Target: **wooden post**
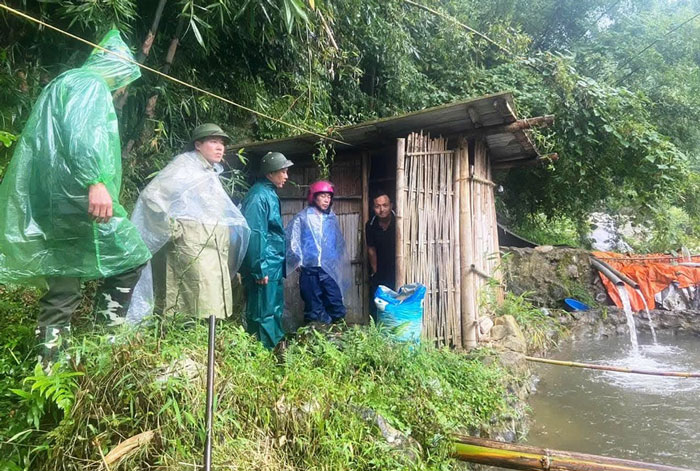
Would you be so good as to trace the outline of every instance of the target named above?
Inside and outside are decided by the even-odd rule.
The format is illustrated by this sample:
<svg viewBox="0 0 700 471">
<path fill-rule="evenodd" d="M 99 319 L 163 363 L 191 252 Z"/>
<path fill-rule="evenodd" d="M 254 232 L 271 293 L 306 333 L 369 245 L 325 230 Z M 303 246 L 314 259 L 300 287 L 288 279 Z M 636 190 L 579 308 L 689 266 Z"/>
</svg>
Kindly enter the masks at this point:
<svg viewBox="0 0 700 471">
<path fill-rule="evenodd" d="M 462 318 L 461 302 L 462 290 L 460 265 L 461 267 L 461 249 L 460 244 L 461 238 L 460 223 L 461 183 L 460 178 L 461 158 L 462 148 L 458 147 L 453 154 L 453 177 L 452 181 L 453 193 L 452 221 L 453 227 L 453 268 L 454 272 L 453 276 L 454 290 L 454 311 L 456 319 L 455 338 L 454 343 L 455 347 L 459 349 L 463 348 L 463 343 L 461 322 Z"/>
<path fill-rule="evenodd" d="M 459 153 L 459 185 L 460 197 L 459 220 L 460 242 L 460 253 L 461 315 L 462 343 L 463 347 L 468 350 L 477 346 L 476 303 L 475 285 L 471 269 L 473 245 L 472 228 L 472 198 L 469 177 L 469 155 L 467 142 L 463 141 L 460 146 Z"/>
<path fill-rule="evenodd" d="M 363 310 L 363 320 L 370 320 L 364 316 L 369 316 L 369 299 L 368 258 L 366 240 L 365 226 L 369 218 L 369 162 L 370 156 L 368 151 L 362 151 L 362 210 L 361 214 L 362 220 L 360 227 L 361 233 L 362 269 L 362 285 L 361 294 L 363 297 L 361 305 Z"/>
<path fill-rule="evenodd" d="M 405 276 L 406 273 L 404 252 L 405 250 L 403 232 L 403 223 L 405 203 L 406 199 L 405 188 L 405 138 L 397 138 L 396 168 L 396 205 L 395 209 L 396 247 L 396 289 L 406 283 Z"/>
</svg>

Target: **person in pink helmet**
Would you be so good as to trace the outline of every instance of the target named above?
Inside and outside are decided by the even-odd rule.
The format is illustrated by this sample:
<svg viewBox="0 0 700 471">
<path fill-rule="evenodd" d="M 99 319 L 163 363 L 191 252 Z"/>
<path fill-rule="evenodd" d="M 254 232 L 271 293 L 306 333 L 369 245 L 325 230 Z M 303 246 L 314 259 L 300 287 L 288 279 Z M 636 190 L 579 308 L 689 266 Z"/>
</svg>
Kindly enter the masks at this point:
<svg viewBox="0 0 700 471">
<path fill-rule="evenodd" d="M 307 197 L 308 207 L 299 212 L 286 227 L 287 249 L 287 273 L 300 268 L 299 284 L 301 297 L 304 302 L 304 316 L 306 324 L 314 322 L 329 324 L 344 319 L 346 311 L 343 301 L 343 294 L 350 286 L 350 265 L 345 248 L 345 243 L 338 219 L 332 209 L 334 190 L 332 183 L 325 181 L 317 181 L 310 185 Z"/>
</svg>

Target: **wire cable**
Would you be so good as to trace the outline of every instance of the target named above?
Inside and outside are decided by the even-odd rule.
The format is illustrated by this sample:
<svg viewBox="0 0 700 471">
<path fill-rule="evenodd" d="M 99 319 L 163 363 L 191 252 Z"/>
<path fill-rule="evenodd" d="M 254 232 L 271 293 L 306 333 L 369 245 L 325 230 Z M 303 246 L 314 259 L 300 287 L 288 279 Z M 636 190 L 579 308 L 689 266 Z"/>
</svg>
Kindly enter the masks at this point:
<svg viewBox="0 0 700 471">
<path fill-rule="evenodd" d="M 184 81 L 142 64 L 130 58 L 121 55 L 113 51 L 108 50 L 94 43 L 31 16 L 21 11 L 12 8 L 3 3 L 0 3 L 1 8 L 13 14 L 57 32 L 97 49 L 113 55 L 127 62 L 135 65 L 145 70 L 178 84 L 189 88 L 261 117 L 291 128 L 306 134 L 311 134 L 320 138 L 344 145 L 351 145 L 345 142 L 296 125 L 271 116 L 241 104 Z"/>
<path fill-rule="evenodd" d="M 700 12 L 687 20 L 681 23 L 668 31 L 662 36 L 653 41 L 633 56 L 625 61 L 622 65 L 617 67 L 618 70 L 623 68 L 657 43 L 669 35 L 680 29 L 680 28 L 689 23 L 698 17 L 700 17 Z M 639 69 L 634 69 L 621 78 L 617 81 L 614 86 L 616 86 L 619 84 L 633 73 Z"/>
</svg>

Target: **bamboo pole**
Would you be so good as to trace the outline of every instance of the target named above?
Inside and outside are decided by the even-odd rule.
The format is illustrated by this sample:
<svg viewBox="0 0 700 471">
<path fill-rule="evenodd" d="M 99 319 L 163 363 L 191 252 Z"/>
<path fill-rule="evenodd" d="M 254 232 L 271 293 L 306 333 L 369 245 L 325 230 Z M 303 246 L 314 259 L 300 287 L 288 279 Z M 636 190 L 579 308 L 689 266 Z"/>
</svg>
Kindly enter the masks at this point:
<svg viewBox="0 0 700 471">
<path fill-rule="evenodd" d="M 461 202 L 459 216 L 460 238 L 460 253 L 461 257 L 460 268 L 461 298 L 461 326 L 463 347 L 468 350 L 477 346 L 475 307 L 474 303 L 475 293 L 474 279 L 470 268 L 473 262 L 473 247 L 471 211 L 472 197 L 469 179 L 469 155 L 467 143 L 463 141 L 460 151 L 460 167 L 459 182 Z"/>
<path fill-rule="evenodd" d="M 159 0 L 151 26 L 136 56 L 136 61 L 141 64 L 143 63 L 149 54 L 157 33 L 158 28 L 161 20 L 163 11 L 167 0 Z M 115 99 L 115 109 L 120 112 L 125 104 L 129 94 L 129 89 L 127 89 L 122 92 L 120 96 Z"/>
<path fill-rule="evenodd" d="M 700 378 L 700 372 L 672 372 L 664 371 L 642 370 L 619 367 L 592 364 L 548 359 L 535 357 L 525 356 L 528 361 L 562 366 L 591 369 L 616 372 L 637 374 L 686 378 Z"/>
<path fill-rule="evenodd" d="M 489 192 L 491 200 L 490 207 L 491 221 L 491 235 L 490 239 L 491 243 L 491 249 L 492 267 L 491 274 L 498 281 L 498 285 L 495 289 L 497 290 L 496 299 L 499 305 L 503 302 L 505 295 L 503 285 L 503 276 L 500 269 L 501 265 L 499 237 L 498 234 L 498 226 L 496 210 L 496 206 L 495 187 L 490 187 Z M 494 180 L 490 158 L 487 154 L 487 179 L 490 181 Z"/>
<path fill-rule="evenodd" d="M 406 142 L 406 138 L 397 138 L 396 168 L 396 209 L 395 213 L 396 233 L 396 283 L 398 287 L 405 283 L 405 276 L 406 272 L 405 268 L 403 224 L 406 197 L 405 193 L 405 159 L 404 155 Z"/>
<path fill-rule="evenodd" d="M 506 443 L 474 437 L 455 435 L 452 456 L 458 460 L 512 469 L 543 471 L 690 471 L 682 468 L 588 454 L 546 449 L 530 446 Z"/>
<path fill-rule="evenodd" d="M 452 156 L 453 164 L 453 177 L 452 181 L 453 195 L 452 217 L 453 233 L 453 245 L 454 249 L 453 256 L 454 286 L 454 305 L 455 327 L 455 346 L 458 348 L 463 348 L 463 343 L 461 323 L 461 315 L 462 311 L 461 307 L 462 289 L 460 269 L 461 259 L 461 244 L 460 239 L 461 235 L 460 224 L 460 206 L 461 202 L 460 179 L 460 158 L 461 148 L 458 148 Z"/>
<path fill-rule="evenodd" d="M 368 151 L 362 151 L 362 214 L 361 212 L 362 221 L 360 226 L 361 236 L 361 247 L 360 251 L 362 255 L 362 290 L 361 288 L 363 320 L 365 315 L 369 316 L 369 296 L 368 261 L 365 226 L 369 219 L 369 182 L 370 160 L 370 155 Z"/>
</svg>

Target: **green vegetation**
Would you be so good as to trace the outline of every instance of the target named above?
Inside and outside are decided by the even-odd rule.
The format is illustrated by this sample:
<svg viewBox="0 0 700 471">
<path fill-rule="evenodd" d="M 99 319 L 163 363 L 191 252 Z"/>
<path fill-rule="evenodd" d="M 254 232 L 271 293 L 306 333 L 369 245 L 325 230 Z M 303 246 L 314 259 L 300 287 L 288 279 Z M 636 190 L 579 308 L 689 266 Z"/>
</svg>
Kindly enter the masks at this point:
<svg viewBox="0 0 700 471">
<path fill-rule="evenodd" d="M 560 160 L 543 168 L 515 169 L 495 176 L 504 188 L 499 209 L 511 226 L 531 226 L 530 234 L 541 242 L 579 242 L 581 237 L 570 237 L 571 226 L 580 235 L 587 230 L 585 222 L 589 211 L 625 209 L 656 232 L 666 228 L 665 215 L 674 212 L 689 215 L 682 228 L 685 239 L 672 235 L 657 236 L 649 248 L 670 249 L 680 243 L 696 247 L 698 230 L 697 206 L 700 130 L 700 77 L 697 58 L 700 46 L 700 21 L 690 21 L 697 12 L 697 0 L 584 1 L 524 0 L 423 0 L 425 4 L 487 35 L 510 53 L 455 24 L 401 0 L 345 0 L 341 2 L 290 0 L 178 0 L 166 3 L 146 65 L 167 68 L 175 76 L 260 111 L 329 136 L 334 127 L 504 90 L 514 92 L 521 116 L 556 114 L 555 126 L 534 135 L 543 152 L 558 152 Z M 219 121 L 236 140 L 280 137 L 298 132 L 146 73 L 118 106 L 125 154 L 125 187 L 130 196 L 181 147 L 195 123 Z M 35 98 L 48 80 L 85 60 L 88 47 L 0 11 L 0 26 L 9 33 L 0 39 L 0 131 L 18 135 Z M 135 50 L 143 43 L 159 2 L 58 0 L 12 2 L 28 13 L 88 39 L 97 39 L 112 25 L 119 27 Z M 6 139 L 0 139 L 0 173 L 10 155 Z M 174 36 L 180 39 L 171 66 L 164 61 Z M 242 185 L 243 174 L 231 172 L 234 193 Z M 323 167 L 329 155 L 321 141 L 317 155 Z M 235 171 L 243 164 L 232 162 Z"/>
<path fill-rule="evenodd" d="M 449 433 L 474 431 L 509 413 L 507 386 L 509 375 L 497 366 L 482 363 L 483 351 L 470 358 L 445 350 L 394 343 L 376 328 L 353 328 L 325 335 L 310 330 L 292 341 L 282 357 L 271 354 L 238 326 L 223 322 L 217 335 L 217 402 L 214 461 L 242 469 L 452 469 L 448 441 Z M 125 439 L 152 429 L 154 438 L 111 465 L 111 469 L 146 469 L 152 465 L 184 470 L 188 463 L 200 463 L 204 437 L 204 382 L 207 336 L 203 323 L 190 327 L 166 322 L 136 332 L 121 330 L 115 337 L 85 330 L 77 335 L 70 350 L 72 360 L 63 362 L 48 376 L 25 360 L 2 380 L 3 420 L 0 424 L 0 470 L 98 469 L 101 465 L 100 451 L 105 456 Z M 391 426 L 412 439 L 399 447 L 385 440 L 373 416 L 376 412 Z M 32 337 L 3 322 L 0 332 L 25 345 Z M 6 348 L 0 357 L 1 365 L 12 362 L 13 352 Z"/>
<path fill-rule="evenodd" d="M 564 313 L 553 308 L 546 312 L 532 304 L 528 299 L 528 293 L 517 295 L 506 291 L 504 299 L 495 309 L 495 316 L 502 316 L 508 315 L 513 316 L 522 330 L 526 340 L 528 352 L 544 352 L 556 346 L 559 339 L 566 334 L 566 330 L 552 314 Z"/>
</svg>

